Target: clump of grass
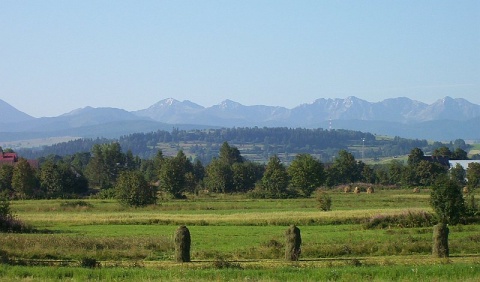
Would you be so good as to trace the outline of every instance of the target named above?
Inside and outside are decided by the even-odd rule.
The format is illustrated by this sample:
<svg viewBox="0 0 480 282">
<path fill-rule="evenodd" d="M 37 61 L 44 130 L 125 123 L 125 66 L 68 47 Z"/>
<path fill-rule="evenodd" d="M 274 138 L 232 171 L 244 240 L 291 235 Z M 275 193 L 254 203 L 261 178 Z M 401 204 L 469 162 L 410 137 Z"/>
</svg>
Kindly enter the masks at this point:
<svg viewBox="0 0 480 282">
<path fill-rule="evenodd" d="M 220 257 L 216 259 L 215 260 L 213 263 L 213 267 L 217 269 L 242 269 L 241 265 L 238 263 L 234 263 L 227 260 L 221 257 Z"/>
<path fill-rule="evenodd" d="M 407 211 L 400 214 L 388 215 L 376 215 L 370 218 L 364 225 L 365 229 L 384 228 L 397 227 L 404 228 L 423 227 L 427 227 L 431 226 L 435 223 L 436 219 L 434 215 L 430 213 L 423 211 L 414 212 L 412 211 Z"/>
<path fill-rule="evenodd" d="M 75 200 L 73 201 L 66 201 L 61 203 L 60 206 L 60 207 L 65 208 L 80 208 L 78 207 L 92 208 L 93 206 L 92 204 L 86 201 L 82 200 Z"/>
</svg>

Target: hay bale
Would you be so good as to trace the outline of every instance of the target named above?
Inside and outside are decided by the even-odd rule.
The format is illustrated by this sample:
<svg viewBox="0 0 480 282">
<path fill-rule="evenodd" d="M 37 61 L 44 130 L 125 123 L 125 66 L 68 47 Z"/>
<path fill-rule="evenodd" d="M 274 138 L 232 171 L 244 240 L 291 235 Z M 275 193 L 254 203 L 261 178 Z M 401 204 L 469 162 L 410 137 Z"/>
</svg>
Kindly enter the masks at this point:
<svg viewBox="0 0 480 282">
<path fill-rule="evenodd" d="M 417 187 L 413 189 L 413 193 L 420 193 L 420 189 Z"/>
<path fill-rule="evenodd" d="M 368 187 L 367 190 L 367 194 L 371 194 L 374 193 L 374 188 L 372 187 Z"/>
<path fill-rule="evenodd" d="M 355 194 L 359 194 L 361 192 L 359 187 L 355 187 L 354 192 Z"/>
<path fill-rule="evenodd" d="M 292 225 L 286 230 L 285 235 L 286 240 L 285 253 L 285 259 L 289 261 L 297 261 L 299 258 L 301 251 L 301 240 L 300 229 L 295 226 L 296 225 Z"/>
<path fill-rule="evenodd" d="M 177 262 L 190 262 L 190 252 L 191 240 L 190 233 L 187 227 L 183 225 L 176 230 L 175 235 L 175 258 Z"/>
<path fill-rule="evenodd" d="M 449 256 L 448 238 L 449 230 L 449 229 L 445 223 L 440 223 L 436 225 L 435 224 L 433 231 L 433 242 L 432 255 L 435 257 L 440 258 L 444 258 Z"/>
<path fill-rule="evenodd" d="M 351 191 L 351 187 L 349 186 L 345 186 L 343 190 L 344 190 L 344 193 L 350 193 Z"/>
</svg>

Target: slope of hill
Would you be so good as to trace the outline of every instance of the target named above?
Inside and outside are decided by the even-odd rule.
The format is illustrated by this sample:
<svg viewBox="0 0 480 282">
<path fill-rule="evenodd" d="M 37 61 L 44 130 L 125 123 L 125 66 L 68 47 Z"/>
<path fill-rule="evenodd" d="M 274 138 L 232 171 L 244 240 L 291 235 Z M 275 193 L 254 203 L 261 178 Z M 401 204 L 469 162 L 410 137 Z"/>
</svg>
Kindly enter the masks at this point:
<svg viewBox="0 0 480 282">
<path fill-rule="evenodd" d="M 0 124 L 4 122 L 4 124 L 13 122 L 30 121 L 34 119 L 35 118 L 25 113 L 18 110 L 9 104 L 4 101 L 0 99 Z"/>
</svg>

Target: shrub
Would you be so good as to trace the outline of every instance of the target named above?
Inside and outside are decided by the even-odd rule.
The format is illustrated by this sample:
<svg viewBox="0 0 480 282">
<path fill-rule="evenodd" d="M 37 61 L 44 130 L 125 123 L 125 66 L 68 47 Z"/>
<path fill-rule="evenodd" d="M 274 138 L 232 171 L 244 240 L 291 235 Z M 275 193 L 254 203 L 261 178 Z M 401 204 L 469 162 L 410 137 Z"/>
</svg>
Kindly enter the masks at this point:
<svg viewBox="0 0 480 282">
<path fill-rule="evenodd" d="M 118 200 L 122 205 L 136 207 L 140 207 L 156 203 L 157 198 L 155 189 L 150 185 L 148 183 L 140 172 L 136 171 L 126 171 L 121 173 L 115 187 L 116 195 Z"/>
<path fill-rule="evenodd" d="M 116 197 L 116 192 L 114 188 L 109 188 L 107 189 L 102 189 L 100 192 L 93 196 L 93 198 L 105 200 L 108 199 L 115 199 Z"/>
<path fill-rule="evenodd" d="M 332 200 L 331 196 L 327 193 L 323 191 L 319 191 L 318 193 L 317 191 L 316 199 L 320 209 L 323 211 L 329 211 L 331 210 Z"/>
<path fill-rule="evenodd" d="M 34 231 L 34 229 L 15 217 L 12 213 L 10 207 L 10 200 L 8 194 L 4 190 L 0 195 L 0 232 L 24 233 L 30 233 Z"/>
<path fill-rule="evenodd" d="M 100 265 L 98 261 L 97 263 L 97 260 L 93 258 L 85 257 L 86 258 L 82 258 L 81 262 L 80 260 L 80 265 L 81 267 L 90 268 L 95 268 L 99 266 Z"/>
</svg>

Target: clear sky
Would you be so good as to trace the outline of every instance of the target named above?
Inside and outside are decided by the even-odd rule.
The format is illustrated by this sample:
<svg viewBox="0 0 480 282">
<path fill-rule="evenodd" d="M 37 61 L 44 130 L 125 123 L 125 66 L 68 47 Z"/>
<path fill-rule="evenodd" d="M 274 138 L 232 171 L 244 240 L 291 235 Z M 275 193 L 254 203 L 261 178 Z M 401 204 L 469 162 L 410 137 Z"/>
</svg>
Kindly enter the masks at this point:
<svg viewBox="0 0 480 282">
<path fill-rule="evenodd" d="M 303 103 L 310 103 L 319 98 L 342 98 L 353 96 L 372 102 L 394 97 L 406 97 L 427 103 L 431 103 L 446 96 L 461 98 L 480 105 L 480 1 L 404 0 L 332 1 L 230 0 L 113 1 L 101 0 L 61 1 L 34 1 L 0 0 L 0 98 L 20 110 L 37 117 L 59 115 L 81 107 L 115 107 L 130 110 L 144 109 L 165 98 L 188 100 L 204 106 L 210 106 L 228 99 L 247 105 L 276 105 L 291 108 Z"/>
</svg>

